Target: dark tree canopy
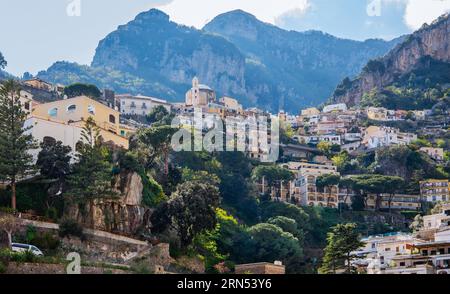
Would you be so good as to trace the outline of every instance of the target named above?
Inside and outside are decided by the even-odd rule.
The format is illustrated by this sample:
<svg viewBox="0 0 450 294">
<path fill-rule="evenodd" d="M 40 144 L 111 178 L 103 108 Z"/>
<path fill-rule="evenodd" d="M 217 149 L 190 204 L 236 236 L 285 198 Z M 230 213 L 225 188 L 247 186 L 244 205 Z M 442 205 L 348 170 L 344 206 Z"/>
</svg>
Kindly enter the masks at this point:
<svg viewBox="0 0 450 294">
<path fill-rule="evenodd" d="M 150 113 L 148 114 L 146 118 L 148 123 L 153 124 L 166 125 L 170 125 L 173 117 L 167 110 L 164 106 L 160 105 L 159 105 L 155 107 L 154 107 Z"/>
<path fill-rule="evenodd" d="M 29 151 L 37 147 L 33 139 L 32 135 L 28 132 L 32 127 L 24 127 L 27 115 L 23 109 L 20 100 L 20 86 L 15 80 L 10 80 L 3 82 L 0 86 L 0 178 L 10 184 L 12 191 L 12 195 L 11 204 L 13 209 L 16 209 L 16 183 L 21 178 L 35 173 L 33 161 L 33 158 Z"/>
<path fill-rule="evenodd" d="M 7 65 L 7 62 L 4 57 L 2 53 L 0 51 L 0 69 L 4 69 Z"/>
<path fill-rule="evenodd" d="M 216 209 L 219 205 L 219 192 L 216 187 L 208 183 L 203 183 L 198 181 L 184 182 L 178 186 L 176 191 L 172 196 L 171 200 L 160 205 L 152 216 L 152 223 L 154 227 L 154 231 L 163 231 L 170 227 L 175 228 L 182 248 L 187 248 L 192 242 L 195 236 L 205 231 L 214 229 L 216 225 Z"/>
<path fill-rule="evenodd" d="M 324 250 L 324 254 L 322 266 L 319 271 L 326 274 L 331 273 L 335 273 L 339 269 L 345 269 L 347 273 L 352 273 L 352 266 L 351 262 L 356 256 L 352 253 L 364 245 L 364 243 L 360 241 L 359 236 L 356 229 L 357 225 L 353 223 L 347 224 L 339 224 L 331 229 L 327 236 L 327 245 Z"/>
<path fill-rule="evenodd" d="M 253 179 L 260 181 L 264 178 L 264 179 L 269 186 L 273 186 L 277 184 L 282 181 L 290 181 L 295 178 L 294 174 L 290 171 L 284 168 L 277 166 L 273 165 L 269 166 L 261 165 L 254 169 L 252 175 Z"/>
<path fill-rule="evenodd" d="M 89 84 L 75 83 L 64 88 L 64 94 L 69 98 L 71 98 L 79 96 L 87 96 L 94 99 L 99 97 L 101 96 L 101 92 L 97 87 L 97 86 Z"/>
<path fill-rule="evenodd" d="M 112 165 L 109 161 L 109 156 L 108 149 L 103 145 L 101 137 L 99 133 L 99 129 L 91 117 L 86 122 L 82 132 L 83 141 L 81 142 L 77 157 L 77 161 L 74 165 L 72 174 L 68 178 L 68 184 L 69 188 L 65 195 L 68 199 L 77 204 L 82 208 L 89 205 L 91 226 L 93 226 L 94 219 L 93 210 L 96 199 L 112 199 L 116 197 L 116 192 L 112 186 Z M 85 221 L 88 216 L 85 213 Z"/>
<path fill-rule="evenodd" d="M 52 179 L 61 179 L 66 177 L 70 172 L 70 162 L 71 158 L 70 154 L 72 150 L 69 146 L 64 146 L 61 141 L 56 142 L 52 141 L 45 141 L 40 144 L 42 149 L 38 155 L 37 165 L 40 169 L 40 173 L 47 178 Z"/>
<path fill-rule="evenodd" d="M 293 236 L 290 232 L 286 232 L 276 225 L 265 223 L 261 223 L 249 228 L 249 233 L 253 241 L 254 251 L 252 258 L 254 262 L 268 262 L 272 263 L 275 261 L 279 260 L 286 264 L 294 263 L 302 258 L 303 250 L 297 238 Z"/>
</svg>

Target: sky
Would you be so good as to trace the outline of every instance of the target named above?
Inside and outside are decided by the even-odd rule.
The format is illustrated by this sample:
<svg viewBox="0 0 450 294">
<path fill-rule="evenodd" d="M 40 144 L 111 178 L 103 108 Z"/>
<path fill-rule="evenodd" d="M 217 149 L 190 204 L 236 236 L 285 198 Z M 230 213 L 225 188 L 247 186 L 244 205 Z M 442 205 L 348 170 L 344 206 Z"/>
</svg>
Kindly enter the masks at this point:
<svg viewBox="0 0 450 294">
<path fill-rule="evenodd" d="M 92 61 L 98 42 L 120 25 L 132 20 L 139 13 L 156 7 L 169 14 L 173 21 L 200 29 L 217 15 L 235 9 L 241 9 L 253 14 L 261 20 L 287 29 L 301 31 L 313 29 L 323 31 L 339 37 L 360 40 L 371 38 L 391 39 L 418 29 L 424 22 L 428 23 L 444 13 L 450 11 L 450 0 L 131 0 L 41 0 L 37 1 L 23 0 L 0 0 L 0 50 L 8 62 L 7 71 L 20 76 L 26 71 L 36 74 L 38 71 L 47 69 L 54 62 L 62 60 L 88 64 Z"/>
</svg>

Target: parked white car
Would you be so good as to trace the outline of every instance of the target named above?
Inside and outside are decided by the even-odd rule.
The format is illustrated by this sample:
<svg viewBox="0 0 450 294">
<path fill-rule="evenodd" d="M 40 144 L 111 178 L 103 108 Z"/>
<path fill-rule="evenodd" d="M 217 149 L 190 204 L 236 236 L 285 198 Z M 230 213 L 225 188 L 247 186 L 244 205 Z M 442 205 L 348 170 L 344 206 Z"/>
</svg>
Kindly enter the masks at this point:
<svg viewBox="0 0 450 294">
<path fill-rule="evenodd" d="M 12 251 L 15 252 L 25 252 L 29 251 L 33 253 L 36 256 L 43 256 L 43 254 L 41 250 L 35 246 L 33 245 L 16 243 L 12 243 Z"/>
</svg>

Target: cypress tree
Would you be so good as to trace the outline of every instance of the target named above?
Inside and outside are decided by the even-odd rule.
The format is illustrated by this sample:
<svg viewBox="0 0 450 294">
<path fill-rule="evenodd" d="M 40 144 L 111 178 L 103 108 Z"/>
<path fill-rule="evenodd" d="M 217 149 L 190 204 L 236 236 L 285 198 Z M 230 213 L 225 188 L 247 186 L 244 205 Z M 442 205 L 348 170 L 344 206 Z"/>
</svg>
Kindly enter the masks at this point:
<svg viewBox="0 0 450 294">
<path fill-rule="evenodd" d="M 12 193 L 11 198 L 11 205 L 12 209 L 16 210 L 16 186 L 18 181 L 35 173 L 35 168 L 32 155 L 29 151 L 38 147 L 29 131 L 31 127 L 24 127 L 27 115 L 23 109 L 20 100 L 20 84 L 13 80 L 9 80 L 2 83 L 0 87 L 0 178 L 10 185 Z"/>
</svg>

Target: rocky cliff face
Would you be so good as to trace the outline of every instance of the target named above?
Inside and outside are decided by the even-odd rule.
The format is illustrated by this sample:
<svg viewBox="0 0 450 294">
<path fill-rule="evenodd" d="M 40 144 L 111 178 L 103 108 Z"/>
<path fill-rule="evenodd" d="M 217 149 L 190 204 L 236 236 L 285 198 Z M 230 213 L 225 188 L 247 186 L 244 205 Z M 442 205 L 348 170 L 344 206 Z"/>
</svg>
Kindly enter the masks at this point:
<svg viewBox="0 0 450 294">
<path fill-rule="evenodd" d="M 160 11 L 153 9 L 139 15 L 132 21 L 113 32 L 100 42 L 91 66 L 85 66 L 64 62 L 57 62 L 46 71 L 40 72 L 38 76 L 49 81 L 67 84 L 77 82 L 94 83 L 101 87 L 106 87 L 122 92 L 155 96 L 174 101 L 182 101 L 186 92 L 190 87 L 192 78 L 197 75 L 201 82 L 212 87 L 221 95 L 228 95 L 238 98 L 246 107 L 255 106 L 273 111 L 281 109 L 297 112 L 299 107 L 318 104 L 325 101 L 331 94 L 337 83 L 344 77 L 356 75 L 368 60 L 383 55 L 399 41 L 386 42 L 381 40 L 370 40 L 362 42 L 341 39 L 319 32 L 290 32 L 260 21 L 253 16 L 242 11 L 233 11 L 216 17 L 202 30 L 198 30 L 171 22 L 168 15 Z"/>
<path fill-rule="evenodd" d="M 267 105 L 272 110 L 284 109 L 289 110 L 295 107 L 307 105 L 315 105 L 325 100 L 330 94 L 337 83 L 345 76 L 355 76 L 369 59 L 383 55 L 393 47 L 399 40 L 388 42 L 380 40 L 369 40 L 362 42 L 342 39 L 317 31 L 300 32 L 283 30 L 277 27 L 260 21 L 252 15 L 240 10 L 236 10 L 218 16 L 204 27 L 205 31 L 222 36 L 237 46 L 246 58 L 246 80 L 247 92 L 252 101 L 256 101 L 260 105 Z"/>
<path fill-rule="evenodd" d="M 142 229 L 146 229 L 148 222 L 148 217 L 149 209 L 142 206 L 142 197 L 143 185 L 141 177 L 136 173 L 129 173 L 118 175 L 116 181 L 116 189 L 119 195 L 118 199 L 99 201 L 95 204 L 94 211 L 94 229 L 110 232 L 128 235 L 135 235 Z M 71 207 L 69 214 L 81 223 L 86 220 L 87 225 L 91 223 L 91 219 L 85 219 L 79 210 L 74 207 Z M 91 215 L 88 211 L 85 215 Z"/>
<path fill-rule="evenodd" d="M 350 105 L 358 105 L 364 93 L 368 93 L 373 89 L 380 89 L 392 83 L 398 78 L 407 74 L 416 68 L 425 57 L 437 61 L 448 63 L 450 62 L 450 18 L 448 14 L 441 17 L 430 25 L 425 25 L 418 31 L 407 37 L 405 41 L 397 46 L 385 56 L 377 60 L 370 61 L 358 78 L 350 82 L 345 80 L 338 88 L 331 99 L 335 102 L 344 102 Z"/>
<path fill-rule="evenodd" d="M 203 83 L 214 86 L 217 91 L 228 94 L 241 95 L 245 92 L 244 71 L 245 59 L 234 45 L 221 38 L 207 34 L 195 29 L 179 25 L 169 20 L 169 16 L 158 10 L 153 9 L 148 12 L 139 14 L 134 20 L 114 31 L 99 43 L 92 65 L 94 67 L 104 66 L 133 74 L 141 78 L 147 79 L 156 74 L 160 78 L 171 82 L 189 85 L 194 75 L 198 75 Z"/>
</svg>

